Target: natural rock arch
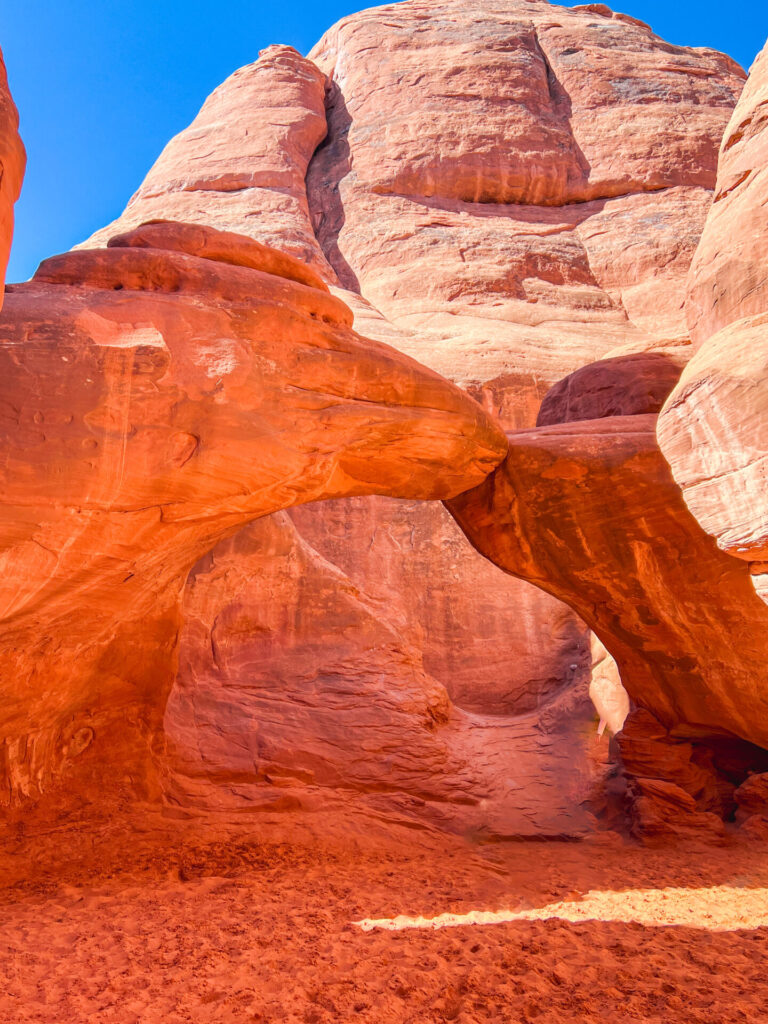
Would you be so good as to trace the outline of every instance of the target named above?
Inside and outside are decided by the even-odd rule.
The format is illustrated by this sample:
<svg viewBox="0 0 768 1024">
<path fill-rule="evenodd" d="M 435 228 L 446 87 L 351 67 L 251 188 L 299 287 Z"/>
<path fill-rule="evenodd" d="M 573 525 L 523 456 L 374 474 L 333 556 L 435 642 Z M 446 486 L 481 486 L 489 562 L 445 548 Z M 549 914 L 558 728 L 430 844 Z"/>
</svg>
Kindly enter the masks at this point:
<svg viewBox="0 0 768 1024">
<path fill-rule="evenodd" d="M 9 289 L 0 332 L 3 402 L 0 608 L 4 619 L 3 724 L 6 798 L 37 793 L 56 764 L 80 747 L 87 728 L 113 757 L 135 764 L 138 754 L 125 751 L 139 734 L 156 731 L 173 674 L 180 594 L 189 569 L 205 551 L 248 521 L 304 501 L 353 494 L 386 493 L 426 499 L 452 495 L 483 478 L 506 450 L 502 432 L 472 399 L 428 369 L 381 344 L 363 339 L 351 329 L 351 312 L 321 284 L 296 260 L 238 236 L 192 226 L 154 223 L 104 249 L 69 254 L 46 261 L 30 283 Z"/>
</svg>

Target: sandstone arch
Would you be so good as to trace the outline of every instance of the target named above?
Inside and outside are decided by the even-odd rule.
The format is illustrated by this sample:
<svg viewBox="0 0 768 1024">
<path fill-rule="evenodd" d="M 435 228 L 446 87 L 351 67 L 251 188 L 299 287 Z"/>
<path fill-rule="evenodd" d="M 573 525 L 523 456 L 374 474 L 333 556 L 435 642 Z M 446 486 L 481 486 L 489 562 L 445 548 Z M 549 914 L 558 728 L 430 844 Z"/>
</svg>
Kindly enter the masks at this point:
<svg viewBox="0 0 768 1024">
<path fill-rule="evenodd" d="M 351 312 L 318 281 L 310 288 L 303 264 L 245 238 L 197 227 L 156 223 L 106 249 L 72 253 L 46 261 L 29 284 L 10 287 L 0 330 L 2 409 L 2 569 L 4 790 L 6 798 L 37 792 L 84 728 L 127 765 L 138 756 L 123 749 L 157 727 L 173 672 L 180 592 L 189 569 L 204 552 L 248 521 L 303 501 L 354 494 L 386 493 L 427 499 L 448 496 L 483 478 L 503 454 L 506 440 L 490 418 L 460 390 L 407 357 L 351 331 Z"/>
</svg>

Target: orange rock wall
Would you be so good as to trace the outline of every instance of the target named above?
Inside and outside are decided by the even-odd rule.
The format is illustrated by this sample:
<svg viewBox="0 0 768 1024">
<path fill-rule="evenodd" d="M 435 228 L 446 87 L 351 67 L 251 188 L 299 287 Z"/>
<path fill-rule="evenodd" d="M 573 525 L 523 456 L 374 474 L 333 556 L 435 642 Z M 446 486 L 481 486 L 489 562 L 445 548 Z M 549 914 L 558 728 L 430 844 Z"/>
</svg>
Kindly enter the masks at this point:
<svg viewBox="0 0 768 1024">
<path fill-rule="evenodd" d="M 5 649 L 2 679 L 3 799 L 37 795 L 59 769 L 93 743 L 104 761 L 140 773 L 141 758 L 130 744 L 156 735 L 174 677 L 183 586 L 191 566 L 220 540 L 252 520 L 305 500 L 374 493 L 433 499 L 481 480 L 506 450 L 502 432 L 465 393 L 407 357 L 353 332 L 348 307 L 327 292 L 271 272 L 278 266 L 304 274 L 301 264 L 285 268 L 285 257 L 259 246 L 234 235 L 172 224 L 154 226 L 109 248 L 70 253 L 44 261 L 31 283 L 10 289 L 0 325 L 2 466 L 0 607 Z"/>
<path fill-rule="evenodd" d="M 712 735 L 725 731 L 768 748 L 768 657 L 761 640 L 768 627 L 768 610 L 753 592 L 747 567 L 719 551 L 688 511 L 654 440 L 654 416 L 644 415 L 566 423 L 510 434 L 510 452 L 502 466 L 473 492 L 457 497 L 448 505 L 476 546 L 502 568 L 540 585 L 578 609 L 616 659 L 628 694 L 680 736 Z"/>
<path fill-rule="evenodd" d="M 167 799 L 187 807 L 292 807 L 328 800 L 328 791 L 361 793 L 373 808 L 496 835 L 579 834 L 591 825 L 583 805 L 603 768 L 587 686 L 613 732 L 627 709 L 614 668 L 562 597 L 594 625 L 631 679 L 630 695 L 653 706 L 668 728 L 711 729 L 699 706 L 676 704 L 677 675 L 661 681 L 583 602 L 534 571 L 513 579 L 472 551 L 442 506 L 412 500 L 449 496 L 475 484 L 504 454 L 500 433 L 469 399 L 407 359 L 413 357 L 462 386 L 509 430 L 532 428 L 545 395 L 550 422 L 576 418 L 597 404 L 608 418 L 657 410 L 689 354 L 684 288 L 713 194 L 719 142 L 743 85 L 744 73 L 723 54 L 668 45 L 643 24 L 598 4 L 568 10 L 540 0 L 491 1 L 477 10 L 458 0 L 409 0 L 345 18 L 304 58 L 288 47 L 271 47 L 215 90 L 192 125 L 169 143 L 120 218 L 73 253 L 46 263 L 32 284 L 11 293 L 5 352 L 25 336 L 23 375 L 10 368 L 7 386 L 29 391 L 9 415 L 8 438 L 25 438 L 34 456 L 11 460 L 8 476 L 35 497 L 25 509 L 10 493 L 7 517 L 8 621 L 14 652 L 7 688 L 5 787 L 10 797 L 39 793 L 51 771 L 92 753 L 131 765 L 149 737 Z M 674 533 L 679 526 L 673 486 L 648 449 L 645 426 L 638 462 L 654 461 L 649 481 L 626 483 L 628 507 L 639 485 L 649 524 Z M 629 569 L 649 588 L 644 538 L 629 559 L 617 539 L 602 552 L 611 581 Z M 726 727 L 744 737 L 756 696 L 731 662 L 740 706 L 723 711 Z M 608 468 L 624 477 L 599 446 L 585 457 L 609 494 Z M 612 615 L 619 617 L 645 597 L 618 581 Z M 691 637 L 664 636 L 685 675 Z M 574 479 L 566 474 L 559 514 L 567 517 Z M 652 598 L 662 604 L 677 587 L 663 577 Z M 599 359 L 576 384 L 552 385 Z M 45 384 L 57 359 L 66 364 L 54 385 Z M 656 524 L 662 490 L 672 510 Z M 63 411 L 69 392 L 79 396 L 75 411 Z M 560 540 L 561 570 L 572 557 Z"/>
<path fill-rule="evenodd" d="M 13 207 L 20 194 L 26 160 L 24 148 L 18 133 L 19 118 L 9 90 L 4 62 L 0 51 L 0 308 L 3 300 L 3 288 L 13 232 Z"/>
<path fill-rule="evenodd" d="M 624 688 L 640 709 L 631 712 L 618 736 L 624 769 L 630 776 L 636 832 L 644 837 L 672 831 L 723 831 L 722 819 L 734 811 L 734 788 L 754 770 L 766 771 L 768 741 L 768 611 L 753 589 L 747 565 L 722 553 L 689 512 L 655 441 L 655 416 L 620 416 L 558 424 L 510 434 L 510 451 L 504 463 L 480 486 L 447 504 L 476 548 L 500 567 L 566 601 L 581 614 L 616 660 Z"/>
<path fill-rule="evenodd" d="M 498 708 L 499 694 L 473 694 L 476 704 L 494 697 L 496 714 L 465 710 L 432 672 L 415 622 L 388 611 L 306 541 L 291 523 L 298 510 L 252 523 L 197 564 L 186 586 L 178 672 L 165 714 L 164 786 L 167 800 L 180 806 L 224 810 L 326 810 L 352 797 L 370 814 L 394 821 L 414 818 L 446 829 L 484 837 L 579 836 L 594 824 L 586 805 L 600 774 L 608 743 L 584 742 L 593 730 L 593 712 L 587 697 L 583 664 L 574 679 L 550 680 L 546 694 L 526 694 L 527 703 L 537 702 L 536 713 L 512 715 Z"/>
<path fill-rule="evenodd" d="M 768 372 L 768 103 L 768 47 L 757 58 L 722 142 L 716 195 L 690 272 L 686 305 L 693 339 L 698 348 L 659 420 L 659 442 L 693 514 L 724 550 L 751 563 L 757 589 L 768 599 L 768 488 L 765 481 L 768 462 L 768 389 L 765 383 Z"/>
<path fill-rule="evenodd" d="M 353 309 L 358 330 L 396 346 L 464 386 L 509 429 L 531 427 L 549 388 L 572 370 L 612 353 L 663 349 L 676 377 L 688 338 L 682 303 L 686 277 L 711 199 L 719 141 L 743 83 L 743 73 L 724 55 L 670 46 L 641 24 L 600 7 L 573 11 L 540 1 L 482 5 L 412 1 L 344 18 L 306 57 L 274 46 L 215 90 L 190 128 L 171 141 L 118 221 L 86 244 L 102 241 L 149 218 L 170 217 L 230 228 L 302 257 Z M 455 713 L 500 715 L 511 726 L 519 715 L 539 714 L 571 684 L 585 696 L 591 665 L 589 631 L 576 615 L 554 599 L 476 557 L 442 508 L 373 497 L 305 507 L 265 527 L 274 561 L 249 560 L 261 584 L 248 587 L 239 612 L 262 639 L 261 622 L 270 621 L 270 644 L 228 635 L 227 644 L 259 653 L 227 658 L 226 669 L 181 671 L 166 723 L 187 777 L 263 779 L 261 757 L 227 760 L 225 734 L 216 723 L 220 699 L 261 725 L 257 749 L 285 748 L 282 727 L 264 717 L 261 690 L 270 673 L 287 680 L 283 647 L 309 658 L 318 681 L 338 678 L 338 648 L 356 652 L 357 671 L 389 693 L 422 686 L 421 707 L 435 684 L 445 689 Z M 343 606 L 343 641 L 334 615 L 325 623 L 298 601 L 327 603 L 339 587 L 360 595 Z M 372 615 L 378 632 L 399 637 L 411 654 L 383 664 L 372 651 Z M 216 757 L 196 751 L 189 723 L 205 721 L 205 735 L 218 735 Z M 222 582 L 209 581 L 206 600 L 227 609 L 232 597 Z M 326 771 L 343 772 L 350 752 L 325 746 Z M 280 715 L 291 719 L 295 681 L 285 683 Z M 312 588 L 295 580 L 295 565 L 312 563 Z M 229 542 L 220 559 L 234 564 L 238 549 Z M 640 383 L 638 411 L 647 411 L 647 397 Z M 301 754 L 312 772 L 313 753 Z"/>
</svg>

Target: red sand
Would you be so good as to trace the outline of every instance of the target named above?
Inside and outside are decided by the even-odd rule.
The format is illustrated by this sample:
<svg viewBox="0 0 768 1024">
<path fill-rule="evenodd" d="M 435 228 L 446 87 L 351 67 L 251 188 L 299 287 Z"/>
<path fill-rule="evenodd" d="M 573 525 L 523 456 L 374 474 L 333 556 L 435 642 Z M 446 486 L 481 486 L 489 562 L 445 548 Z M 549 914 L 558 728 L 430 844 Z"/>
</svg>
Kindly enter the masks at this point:
<svg viewBox="0 0 768 1024">
<path fill-rule="evenodd" d="M 233 822 L 177 823 L 148 818 L 134 830 L 108 823 L 98 832 L 78 828 L 19 838 L 13 857 L 5 857 L 6 879 L 2 908 L 0 1021 L 119 1024 L 319 1022 L 538 1022 L 542 1024 L 622 1022 L 727 1024 L 768 1020 L 767 848 L 756 843 L 645 849 L 608 837 L 603 842 L 470 845 L 461 840 L 361 817 L 348 807 L 322 815 L 287 815 Z M 364 931 L 350 923 L 365 918 L 507 910 L 533 911 L 559 901 L 557 912 L 628 920 L 530 920 L 401 931 Z M 668 886 L 686 891 L 660 894 Z"/>
</svg>

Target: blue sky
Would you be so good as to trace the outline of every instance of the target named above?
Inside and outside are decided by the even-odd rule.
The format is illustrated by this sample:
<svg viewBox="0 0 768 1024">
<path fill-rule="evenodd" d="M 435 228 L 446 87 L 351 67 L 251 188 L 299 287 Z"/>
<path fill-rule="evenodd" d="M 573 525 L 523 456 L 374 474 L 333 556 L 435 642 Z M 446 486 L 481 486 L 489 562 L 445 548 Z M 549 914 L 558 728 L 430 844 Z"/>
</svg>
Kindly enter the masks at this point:
<svg viewBox="0 0 768 1024">
<path fill-rule="evenodd" d="M 5 6 L 0 23 L 0 39 L 28 153 L 28 170 L 20 203 L 8 280 L 26 280 L 44 257 L 65 250 L 119 214 L 168 139 L 191 121 L 207 95 L 233 70 L 256 59 L 259 51 L 271 43 L 288 43 L 305 54 L 324 31 L 338 19 L 369 4 L 348 0 L 286 0 L 282 3 L 240 2 L 125 0 L 28 0 Z M 610 5 L 651 24 L 656 32 L 675 44 L 707 46 L 726 51 L 748 68 L 768 34 L 767 0 L 741 0 L 731 8 L 707 0 L 617 0 Z"/>
</svg>

